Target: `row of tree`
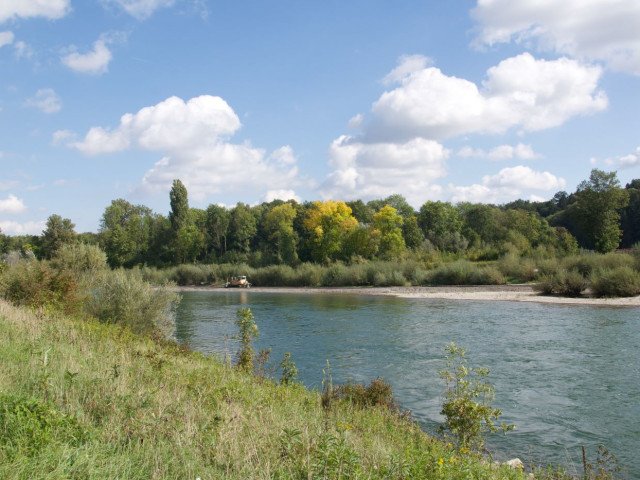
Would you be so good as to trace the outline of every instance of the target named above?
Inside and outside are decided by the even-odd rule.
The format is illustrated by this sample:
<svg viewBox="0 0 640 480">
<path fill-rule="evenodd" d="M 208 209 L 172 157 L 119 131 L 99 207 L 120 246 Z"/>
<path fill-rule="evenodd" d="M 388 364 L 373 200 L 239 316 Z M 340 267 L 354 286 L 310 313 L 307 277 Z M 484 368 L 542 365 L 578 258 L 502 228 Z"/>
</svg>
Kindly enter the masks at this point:
<svg viewBox="0 0 640 480">
<path fill-rule="evenodd" d="M 187 189 L 180 180 L 174 180 L 170 195 L 170 212 L 168 216 L 155 213 L 146 206 L 133 204 L 123 199 L 114 200 L 104 211 L 98 233 L 76 234 L 72 222 L 57 215 L 50 216 L 41 236 L 8 237 L 0 234 L 0 251 L 7 252 L 13 250 L 32 251 L 37 257 L 50 258 L 61 244 L 77 241 L 97 243 L 104 249 L 111 265 L 129 267 L 142 264 L 162 266 L 194 262 L 232 262 L 247 261 L 255 265 L 278 264 L 295 264 L 302 261 L 325 263 L 337 260 L 370 259 L 396 259 L 411 251 L 433 250 L 474 253 L 475 258 L 491 259 L 507 252 L 530 253 L 533 249 L 543 247 L 561 254 L 573 253 L 580 247 L 605 252 L 640 241 L 640 180 L 635 180 L 622 189 L 615 173 L 593 170 L 589 179 L 582 182 L 574 193 L 558 192 L 549 202 L 532 202 L 520 200 L 501 206 L 465 203 L 454 205 L 446 202 L 428 201 L 416 211 L 400 194 L 368 202 L 319 201 L 302 203 L 278 200 L 253 206 L 238 203 L 233 209 L 211 204 L 206 209 L 190 208 Z"/>
</svg>

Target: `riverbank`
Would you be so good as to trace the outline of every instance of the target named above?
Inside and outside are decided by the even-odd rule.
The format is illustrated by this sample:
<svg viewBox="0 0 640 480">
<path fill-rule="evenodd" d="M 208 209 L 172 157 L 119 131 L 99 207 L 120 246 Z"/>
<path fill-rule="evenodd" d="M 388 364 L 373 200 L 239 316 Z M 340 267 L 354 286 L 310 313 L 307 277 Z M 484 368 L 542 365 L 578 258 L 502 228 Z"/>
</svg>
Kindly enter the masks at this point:
<svg viewBox="0 0 640 480">
<path fill-rule="evenodd" d="M 414 423 L 385 408 L 361 408 L 345 401 L 334 401 L 330 408 L 322 408 L 320 394 L 297 384 L 284 386 L 250 375 L 220 361 L 169 342 L 155 342 L 119 326 L 16 308 L 0 299 L 0 362 L 3 366 L 0 389 L 0 478 L 122 478 L 133 479 L 166 478 L 238 479 L 351 478 L 388 479 L 412 478 L 457 479 L 475 478 L 520 480 L 527 477 L 519 471 L 487 462 L 477 455 L 460 453 L 452 446 L 427 435 Z"/>
<path fill-rule="evenodd" d="M 251 287 L 250 292 L 305 294 L 320 294 L 324 293 L 387 296 L 406 298 L 459 300 L 464 301 L 492 301 L 533 302 L 562 305 L 610 306 L 625 307 L 640 307 L 640 296 L 623 298 L 597 298 L 586 296 L 574 298 L 541 295 L 533 289 L 532 285 L 488 285 L 486 286 L 450 286 L 428 287 L 321 287 L 314 288 L 306 287 Z M 230 291 L 224 287 L 214 286 L 204 286 L 198 287 L 180 286 L 175 288 L 179 291 Z"/>
</svg>

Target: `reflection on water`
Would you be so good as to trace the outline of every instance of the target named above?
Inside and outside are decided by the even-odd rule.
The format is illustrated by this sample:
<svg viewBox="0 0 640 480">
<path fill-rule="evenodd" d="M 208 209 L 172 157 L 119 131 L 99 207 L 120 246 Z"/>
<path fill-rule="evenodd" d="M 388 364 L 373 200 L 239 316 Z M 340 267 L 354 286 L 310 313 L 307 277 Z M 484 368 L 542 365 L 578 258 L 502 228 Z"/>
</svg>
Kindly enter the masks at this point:
<svg viewBox="0 0 640 480">
<path fill-rule="evenodd" d="M 578 452 L 581 445 L 594 447 L 602 443 L 617 455 L 631 478 L 640 478 L 640 358 L 640 320 L 637 309 L 574 307 L 502 302 L 471 302 L 328 294 L 271 294 L 246 291 L 220 292 L 185 292 L 177 317 L 177 338 L 198 351 L 232 356 L 237 348 L 234 323 L 237 307 L 246 305 L 252 308 L 261 333 L 256 348 L 272 348 L 272 359 L 276 364 L 288 350 L 298 366 L 301 381 L 313 388 L 319 388 L 326 359 L 331 362 L 334 382 L 367 381 L 381 375 L 390 382 L 398 399 L 428 431 L 434 433 L 440 417 L 442 385 L 437 372 L 443 368 L 444 346 L 452 340 L 465 347 L 473 364 L 488 366 L 497 392 L 496 405 L 503 410 L 504 421 L 517 424 L 517 430 L 506 437 L 493 436 L 489 444 L 502 456 L 516 456 L 534 463 L 566 463 L 568 456 L 579 464 Z"/>
</svg>

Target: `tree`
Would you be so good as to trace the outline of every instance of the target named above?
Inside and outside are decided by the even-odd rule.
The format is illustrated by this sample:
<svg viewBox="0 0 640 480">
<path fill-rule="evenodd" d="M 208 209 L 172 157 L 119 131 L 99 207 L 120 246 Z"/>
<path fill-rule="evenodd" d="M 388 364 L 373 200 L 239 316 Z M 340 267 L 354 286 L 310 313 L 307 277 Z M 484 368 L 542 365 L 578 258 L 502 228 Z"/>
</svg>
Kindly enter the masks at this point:
<svg viewBox="0 0 640 480">
<path fill-rule="evenodd" d="M 230 212 L 221 206 L 211 204 L 206 211 L 206 222 L 207 248 L 209 253 L 214 252 L 219 256 L 223 255 L 227 249 L 227 238 L 230 219 Z"/>
<path fill-rule="evenodd" d="M 257 222 L 249 206 L 239 202 L 231 211 L 229 225 L 229 232 L 230 248 L 238 252 L 248 254 L 251 249 L 251 242 L 257 231 Z"/>
<path fill-rule="evenodd" d="M 463 219 L 458 209 L 454 206 L 447 202 L 435 201 L 428 201 L 421 206 L 418 216 L 418 223 L 424 233 L 425 237 L 434 245 L 443 250 L 450 250 L 449 245 L 453 237 L 460 235 L 463 225 Z"/>
<path fill-rule="evenodd" d="M 151 221 L 152 213 L 150 209 L 142 205 L 134 205 L 123 199 L 115 199 L 104 211 L 100 226 L 100 244 L 107 255 L 109 264 L 113 267 L 131 267 L 137 264 L 144 263 L 149 247 L 151 232 Z"/>
<path fill-rule="evenodd" d="M 627 206 L 629 202 L 629 192 L 621 188 L 616 172 L 607 172 L 597 169 L 593 169 L 588 180 L 581 182 L 576 192 L 576 201 L 571 213 L 574 217 L 584 236 L 585 246 L 603 253 L 608 252 L 618 247 L 622 234 L 620 227 L 620 215 L 619 211 Z"/>
<path fill-rule="evenodd" d="M 375 211 L 378 211 L 385 206 L 388 205 L 394 208 L 403 218 L 407 218 L 410 216 L 415 214 L 415 210 L 407 201 L 402 195 L 398 194 L 393 194 L 386 198 L 381 200 L 374 200 L 370 201 L 367 205 Z"/>
<path fill-rule="evenodd" d="M 405 250 L 405 244 L 402 232 L 403 218 L 398 214 L 397 210 L 389 205 L 385 205 L 373 217 L 373 227 L 380 232 L 380 243 L 379 252 L 382 257 L 388 259 L 398 258 Z"/>
<path fill-rule="evenodd" d="M 411 249 L 415 249 L 419 247 L 423 243 L 424 239 L 424 235 L 418 224 L 417 215 L 412 215 L 404 219 L 402 230 L 403 235 L 405 243 L 407 248 Z"/>
<path fill-rule="evenodd" d="M 627 248 L 632 246 L 640 241 L 640 180 L 635 179 L 625 187 L 629 194 L 629 205 L 621 211 L 621 228 L 623 233 L 622 246 Z"/>
<path fill-rule="evenodd" d="M 43 255 L 46 258 L 52 258 L 61 246 L 68 243 L 73 243 L 76 239 L 75 225 L 67 218 L 63 218 L 59 215 L 53 213 L 47 220 L 45 229 L 42 234 L 40 242 Z"/>
<path fill-rule="evenodd" d="M 292 264 L 298 261 L 297 250 L 297 243 L 298 239 L 293 227 L 293 223 L 297 213 L 295 208 L 289 203 L 285 203 L 274 207 L 265 214 L 263 222 L 268 241 L 268 249 L 273 255 L 277 263 L 283 263 Z"/>
<path fill-rule="evenodd" d="M 170 192 L 170 202 L 171 210 L 169 217 L 173 231 L 176 232 L 182 227 L 188 224 L 190 220 L 190 214 L 188 200 L 188 193 L 186 188 L 182 182 L 178 179 L 173 181 L 173 183 Z"/>
<path fill-rule="evenodd" d="M 351 208 L 343 201 L 315 201 L 310 207 L 304 222 L 310 241 L 310 248 L 313 259 L 319 262 L 326 262 L 338 258 L 342 252 L 343 246 L 350 233 L 357 227 L 358 222 L 352 215 Z"/>
</svg>

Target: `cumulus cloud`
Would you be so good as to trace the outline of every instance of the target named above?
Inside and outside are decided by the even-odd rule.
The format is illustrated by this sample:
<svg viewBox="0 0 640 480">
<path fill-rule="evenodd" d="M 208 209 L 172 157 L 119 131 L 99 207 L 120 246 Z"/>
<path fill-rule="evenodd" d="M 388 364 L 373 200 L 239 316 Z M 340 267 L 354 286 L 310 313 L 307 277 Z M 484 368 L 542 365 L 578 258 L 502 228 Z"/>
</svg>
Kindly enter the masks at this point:
<svg viewBox="0 0 640 480">
<path fill-rule="evenodd" d="M 467 146 L 462 148 L 457 152 L 457 156 L 464 158 L 477 158 L 486 159 L 494 161 L 499 161 L 515 159 L 526 160 L 532 160 L 540 157 L 540 155 L 536 153 L 530 145 L 519 143 L 516 145 L 501 145 L 488 150 L 474 148 Z"/>
<path fill-rule="evenodd" d="M 628 168 L 640 166 L 640 147 L 638 147 L 635 152 L 630 154 L 617 157 L 611 158 L 606 159 L 605 162 L 607 165 L 623 169 Z"/>
<path fill-rule="evenodd" d="M 46 88 L 44 89 L 39 89 L 33 97 L 26 100 L 26 105 L 30 107 L 36 108 L 47 114 L 55 113 L 61 110 L 62 106 L 62 102 L 60 98 L 54 90 L 50 88 Z"/>
<path fill-rule="evenodd" d="M 390 85 L 401 82 L 406 77 L 416 72 L 423 70 L 432 64 L 432 60 L 425 56 L 421 55 L 404 55 L 399 58 L 397 67 L 395 68 L 383 78 L 383 84 Z"/>
<path fill-rule="evenodd" d="M 281 189 L 279 190 L 268 190 L 263 198 L 265 202 L 271 202 L 275 200 L 281 200 L 285 201 L 290 200 L 294 200 L 299 203 L 301 200 L 299 196 L 297 196 L 294 190 Z"/>
<path fill-rule="evenodd" d="M 475 184 L 468 186 L 449 185 L 449 191 L 452 202 L 474 202 L 499 203 L 534 195 L 533 192 L 540 191 L 552 192 L 562 189 L 566 184 L 565 180 L 546 171 L 540 172 L 525 166 L 517 166 L 500 170 L 497 174 L 484 176 L 480 184 Z"/>
<path fill-rule="evenodd" d="M 0 229 L 3 233 L 11 235 L 24 235 L 28 234 L 35 235 L 39 234 L 45 229 L 46 223 L 45 221 L 29 221 L 24 223 L 13 221 L 0 221 Z"/>
<path fill-rule="evenodd" d="M 108 47 L 109 39 L 105 37 L 100 37 L 93 45 L 93 49 L 85 53 L 79 53 L 73 46 L 71 53 L 64 55 L 61 59 L 63 64 L 72 70 L 79 73 L 95 75 L 100 75 L 108 71 L 108 66 L 112 59 L 112 53 Z"/>
<path fill-rule="evenodd" d="M 69 130 L 56 130 L 52 135 L 52 145 L 59 145 L 68 142 L 76 137 L 75 133 Z"/>
<path fill-rule="evenodd" d="M 14 195 L 10 193 L 7 198 L 3 199 L 0 198 L 0 213 L 9 214 L 14 214 L 21 213 L 26 211 L 26 207 L 23 201 Z"/>
<path fill-rule="evenodd" d="M 71 8 L 70 0 L 3 0 L 0 3 L 0 23 L 11 19 L 20 18 L 43 17 L 50 19 L 57 19 L 61 18 L 67 14 Z"/>
<path fill-rule="evenodd" d="M 386 92 L 372 105 L 373 118 L 366 134 L 373 141 L 395 141 L 418 137 L 433 139 L 442 139 L 468 134 L 501 134 L 513 128 L 528 131 L 543 130 L 561 125 L 574 116 L 590 114 L 605 109 L 608 103 L 607 97 L 597 86 L 603 70 L 597 66 L 584 65 L 577 61 L 565 58 L 551 61 L 535 59 L 529 52 L 501 61 L 487 71 L 487 76 L 481 86 L 465 79 L 445 75 L 437 68 L 408 69 L 408 73 L 396 82 L 400 84 L 394 89 Z"/>
<path fill-rule="evenodd" d="M 185 101 L 177 97 L 171 97 L 155 105 L 143 108 L 134 114 L 128 113 L 121 117 L 119 125 L 115 128 L 92 127 L 81 141 L 71 141 L 68 145 L 88 155 L 104 154 L 136 148 L 144 150 L 161 152 L 163 156 L 142 178 L 143 191 L 165 191 L 169 189 L 173 179 L 180 178 L 187 186 L 196 199 L 207 195 L 234 192 L 252 195 L 258 190 L 286 190 L 296 183 L 298 172 L 297 163 L 293 150 L 288 146 L 281 147 L 268 156 L 263 149 L 255 148 L 250 143 L 236 144 L 230 142 L 230 137 L 240 129 L 241 123 L 233 109 L 220 97 L 204 95 Z"/>
<path fill-rule="evenodd" d="M 333 170 L 321 189 L 321 195 L 325 198 L 363 199 L 380 198 L 396 193 L 403 194 L 411 204 L 417 205 L 426 199 L 436 197 L 441 191 L 439 186 L 433 185 L 433 181 L 446 175 L 445 161 L 449 155 L 449 151 L 436 141 L 417 138 L 404 143 L 363 143 L 352 137 L 342 136 L 333 142 L 330 148 L 330 164 Z"/>
<path fill-rule="evenodd" d="M 172 6 L 175 2 L 175 0 L 111 0 L 108 2 L 116 5 L 130 15 L 140 20 L 146 19 L 154 13 L 158 9 Z"/>
<path fill-rule="evenodd" d="M 640 75 L 640 3 L 636 0 L 564 0 L 560 2 L 533 0 L 479 0 L 471 14 L 479 24 L 479 33 L 475 43 L 482 45 L 493 45 L 501 43 L 514 42 L 537 46 L 541 50 L 550 51 L 592 61 L 603 61 L 611 68 Z"/>
<path fill-rule="evenodd" d="M 1 32 L 0 33 L 0 49 L 4 46 L 12 44 L 14 40 L 14 36 L 13 32 L 9 31 L 3 31 Z"/>
</svg>

